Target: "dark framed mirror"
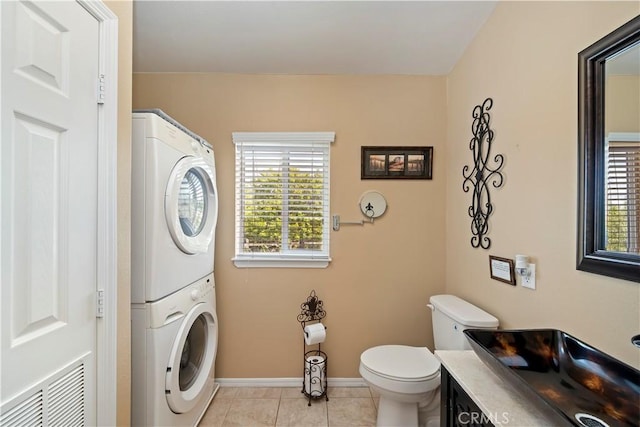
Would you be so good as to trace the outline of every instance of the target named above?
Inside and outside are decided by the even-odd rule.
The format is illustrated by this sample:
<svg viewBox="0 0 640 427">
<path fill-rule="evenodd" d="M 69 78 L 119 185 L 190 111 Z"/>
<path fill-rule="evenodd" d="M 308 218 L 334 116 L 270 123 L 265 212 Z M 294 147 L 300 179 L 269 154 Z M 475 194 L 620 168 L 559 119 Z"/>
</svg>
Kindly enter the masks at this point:
<svg viewBox="0 0 640 427">
<path fill-rule="evenodd" d="M 578 79 L 578 220 L 577 269 L 589 272 L 632 281 L 640 282 L 640 15 L 579 53 Z"/>
</svg>

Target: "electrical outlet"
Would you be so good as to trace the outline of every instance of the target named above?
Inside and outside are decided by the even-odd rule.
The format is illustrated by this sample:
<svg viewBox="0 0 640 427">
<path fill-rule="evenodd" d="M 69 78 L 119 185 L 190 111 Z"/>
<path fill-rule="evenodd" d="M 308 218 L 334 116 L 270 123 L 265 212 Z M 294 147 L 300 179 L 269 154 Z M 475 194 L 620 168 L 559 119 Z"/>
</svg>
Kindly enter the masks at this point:
<svg viewBox="0 0 640 427">
<path fill-rule="evenodd" d="M 536 289 L 535 274 L 535 264 L 529 264 L 529 269 L 530 275 L 521 277 L 521 285 L 526 288 L 528 288 L 534 290 Z"/>
</svg>

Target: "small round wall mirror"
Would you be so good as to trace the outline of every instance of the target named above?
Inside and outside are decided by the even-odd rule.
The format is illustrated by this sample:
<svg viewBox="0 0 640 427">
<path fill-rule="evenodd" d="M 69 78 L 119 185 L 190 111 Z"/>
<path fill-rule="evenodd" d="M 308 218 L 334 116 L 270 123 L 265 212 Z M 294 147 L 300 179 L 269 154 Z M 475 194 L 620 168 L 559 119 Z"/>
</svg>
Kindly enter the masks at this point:
<svg viewBox="0 0 640 427">
<path fill-rule="evenodd" d="M 367 217 L 372 219 L 377 218 L 384 214 L 386 210 L 387 206 L 386 200 L 382 194 L 376 191 L 366 191 L 361 197 L 359 202 L 360 208 L 363 214 Z"/>
</svg>

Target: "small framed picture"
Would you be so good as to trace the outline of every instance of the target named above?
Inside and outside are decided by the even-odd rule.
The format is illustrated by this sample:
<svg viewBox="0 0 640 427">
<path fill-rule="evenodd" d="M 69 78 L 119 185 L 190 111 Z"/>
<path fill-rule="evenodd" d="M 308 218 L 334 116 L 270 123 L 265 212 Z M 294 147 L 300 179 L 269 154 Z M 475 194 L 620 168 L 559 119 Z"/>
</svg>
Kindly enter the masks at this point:
<svg viewBox="0 0 640 427">
<path fill-rule="evenodd" d="M 429 146 L 421 147 L 402 147 L 380 146 L 361 146 L 361 179 L 432 179 L 433 147 Z"/>
<path fill-rule="evenodd" d="M 516 285 L 515 279 L 514 262 L 513 260 L 489 255 L 490 271 L 490 276 L 492 279 L 504 282 L 514 286 Z"/>
</svg>

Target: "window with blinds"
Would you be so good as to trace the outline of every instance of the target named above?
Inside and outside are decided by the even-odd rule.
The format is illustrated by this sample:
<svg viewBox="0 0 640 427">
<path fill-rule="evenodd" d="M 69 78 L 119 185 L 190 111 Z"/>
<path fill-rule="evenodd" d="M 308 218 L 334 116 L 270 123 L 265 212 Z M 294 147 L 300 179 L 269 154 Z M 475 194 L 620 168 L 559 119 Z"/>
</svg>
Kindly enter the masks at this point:
<svg viewBox="0 0 640 427">
<path fill-rule="evenodd" d="M 329 260 L 329 197 L 330 145 L 335 139 L 335 132 L 234 132 L 232 136 L 236 148 L 235 173 L 235 265 L 239 267 L 327 267 Z"/>
<path fill-rule="evenodd" d="M 606 182 L 607 195 L 606 218 L 606 250 L 611 251 L 633 253 L 640 253 L 640 135 L 629 134 L 613 135 L 608 138 L 607 149 L 607 169 Z"/>
</svg>

